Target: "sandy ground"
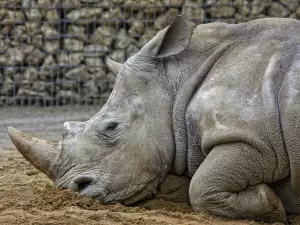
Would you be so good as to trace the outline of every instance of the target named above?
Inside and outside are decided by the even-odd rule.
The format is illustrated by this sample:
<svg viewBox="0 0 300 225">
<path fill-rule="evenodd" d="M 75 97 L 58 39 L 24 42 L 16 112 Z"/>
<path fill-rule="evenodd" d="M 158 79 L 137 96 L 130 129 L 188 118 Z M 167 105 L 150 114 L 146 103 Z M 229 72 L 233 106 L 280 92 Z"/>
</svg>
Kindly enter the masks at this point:
<svg viewBox="0 0 300 225">
<path fill-rule="evenodd" d="M 0 115 L 0 224 L 12 224 L 16 225 L 21 224 L 48 225 L 61 224 L 65 225 L 88 224 L 104 224 L 108 225 L 115 224 L 156 224 L 163 225 L 167 224 L 200 225 L 208 224 L 223 225 L 244 225 L 249 224 L 253 225 L 260 224 L 252 221 L 233 221 L 222 218 L 218 218 L 203 214 L 198 214 L 194 213 L 188 203 L 188 192 L 189 180 L 186 178 L 180 178 L 173 176 L 169 176 L 163 184 L 159 187 L 157 195 L 155 199 L 144 201 L 132 207 L 128 207 L 120 205 L 104 206 L 97 202 L 67 190 L 60 190 L 56 189 L 48 178 L 30 165 L 13 147 L 7 136 L 7 126 L 12 125 L 19 129 L 50 140 L 60 139 L 60 129 L 63 122 L 67 120 L 85 120 L 89 118 L 97 112 L 100 107 L 96 108 L 58 109 L 37 109 L 30 108 L 26 109 L 14 108 L 2 109 Z"/>
<path fill-rule="evenodd" d="M 234 225 L 259 224 L 251 221 L 230 221 L 201 214 L 197 214 L 193 213 L 191 207 L 186 203 L 187 195 L 188 180 L 177 182 L 176 177 L 169 177 L 167 182 L 163 184 L 159 189 L 158 195 L 155 199 L 144 201 L 133 207 L 128 207 L 120 205 L 103 206 L 97 202 L 74 193 L 67 190 L 57 190 L 49 179 L 26 162 L 20 154 L 15 150 L 2 150 L 0 153 L 0 178 L 1 182 L 0 187 L 0 224 L 32 224 L 39 225 L 62 224 L 66 225 L 85 224 L 156 224 L 164 225 L 167 224 L 200 225 L 204 224 L 229 225 Z M 186 186 L 181 184 L 186 182 Z"/>
</svg>

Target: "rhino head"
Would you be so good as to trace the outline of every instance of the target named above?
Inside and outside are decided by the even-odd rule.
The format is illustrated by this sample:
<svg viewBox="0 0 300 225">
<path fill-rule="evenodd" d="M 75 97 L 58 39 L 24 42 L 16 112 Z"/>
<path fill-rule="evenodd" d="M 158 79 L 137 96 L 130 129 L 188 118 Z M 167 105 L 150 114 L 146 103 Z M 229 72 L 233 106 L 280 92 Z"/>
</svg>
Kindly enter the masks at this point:
<svg viewBox="0 0 300 225">
<path fill-rule="evenodd" d="M 163 58 L 180 53 L 188 46 L 195 23 L 187 21 L 183 16 L 177 16 L 170 25 L 161 31 L 136 54 L 130 58 L 122 65 L 107 58 L 107 65 L 116 76 L 116 80 L 112 93 L 104 106 L 94 117 L 85 122 L 66 122 L 63 126 L 63 140 L 55 143 L 35 138 L 21 132 L 11 127 L 8 130 L 9 135 L 18 150 L 28 161 L 54 181 L 55 185 L 60 188 L 69 188 L 81 194 L 96 199 L 105 204 L 120 203 L 128 205 L 155 193 L 157 186 L 171 169 L 175 155 L 175 149 L 173 125 L 173 111 L 175 92 L 169 77 L 165 74 Z"/>
</svg>

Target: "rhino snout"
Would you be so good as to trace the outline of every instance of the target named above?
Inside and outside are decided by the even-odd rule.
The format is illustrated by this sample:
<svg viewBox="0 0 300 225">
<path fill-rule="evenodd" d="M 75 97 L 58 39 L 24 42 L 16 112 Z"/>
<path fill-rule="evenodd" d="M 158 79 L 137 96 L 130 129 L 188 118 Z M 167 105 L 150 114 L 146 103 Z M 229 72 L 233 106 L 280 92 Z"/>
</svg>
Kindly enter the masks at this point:
<svg viewBox="0 0 300 225">
<path fill-rule="evenodd" d="M 69 186 L 69 189 L 79 193 L 80 195 L 84 195 L 89 197 L 95 199 L 99 200 L 101 203 L 104 203 L 104 198 L 106 197 L 107 193 L 105 187 L 101 187 L 104 185 L 99 184 L 94 176 L 86 175 L 79 175 L 72 180 Z"/>
</svg>

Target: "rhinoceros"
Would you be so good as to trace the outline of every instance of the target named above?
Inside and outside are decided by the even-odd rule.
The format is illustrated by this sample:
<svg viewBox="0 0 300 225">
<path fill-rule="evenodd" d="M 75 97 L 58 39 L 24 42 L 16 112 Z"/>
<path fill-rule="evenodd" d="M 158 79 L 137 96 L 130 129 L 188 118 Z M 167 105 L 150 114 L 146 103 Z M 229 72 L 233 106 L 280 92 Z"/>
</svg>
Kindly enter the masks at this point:
<svg viewBox="0 0 300 225">
<path fill-rule="evenodd" d="M 118 63 L 107 57 L 107 66 L 117 77 L 110 97 L 98 113 L 86 122 L 66 122 L 63 126 L 63 141 L 50 142 L 32 137 L 11 127 L 8 128 L 9 135 L 16 147 L 27 160 L 51 179 L 58 188 L 68 188 L 106 204 L 120 203 L 130 205 L 153 194 L 169 172 L 179 175 L 185 174 L 191 177 L 189 192 L 190 202 L 195 212 L 203 212 L 234 219 L 242 218 L 266 221 L 286 221 L 286 214 L 300 214 L 300 22 L 292 19 L 275 18 L 261 19 L 239 24 L 229 24 L 218 22 L 197 25 L 181 15 L 174 18 L 171 24 L 161 31 L 123 64 Z"/>
</svg>

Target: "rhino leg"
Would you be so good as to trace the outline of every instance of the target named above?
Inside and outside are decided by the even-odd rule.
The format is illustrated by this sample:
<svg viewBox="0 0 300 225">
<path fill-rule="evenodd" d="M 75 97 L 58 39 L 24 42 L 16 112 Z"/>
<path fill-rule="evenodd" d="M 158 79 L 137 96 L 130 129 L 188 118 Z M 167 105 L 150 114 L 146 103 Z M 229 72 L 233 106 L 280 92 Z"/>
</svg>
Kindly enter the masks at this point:
<svg viewBox="0 0 300 225">
<path fill-rule="evenodd" d="M 189 191 L 191 205 L 196 212 L 207 212 L 216 215 L 236 219 L 244 218 L 249 219 L 262 220 L 268 222 L 286 222 L 286 214 L 282 202 L 271 188 L 264 183 L 266 178 L 272 174 L 272 171 L 265 171 L 266 162 L 263 158 L 263 155 L 248 145 L 243 143 L 233 143 L 220 145 L 213 148 L 192 178 Z"/>
<path fill-rule="evenodd" d="M 292 215 L 299 215 L 300 213 L 300 196 L 294 193 L 294 192 L 291 185 L 291 179 L 292 178 L 288 177 L 287 178 L 280 180 L 269 185 L 275 191 L 277 195 L 281 200 L 283 204 L 287 214 Z"/>
</svg>

